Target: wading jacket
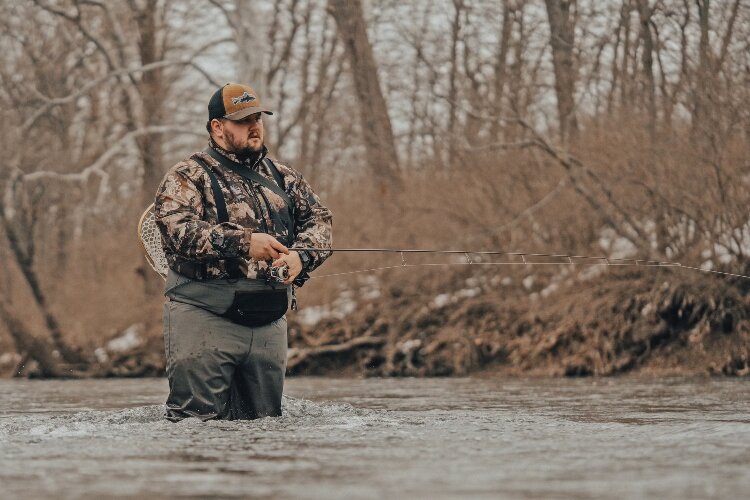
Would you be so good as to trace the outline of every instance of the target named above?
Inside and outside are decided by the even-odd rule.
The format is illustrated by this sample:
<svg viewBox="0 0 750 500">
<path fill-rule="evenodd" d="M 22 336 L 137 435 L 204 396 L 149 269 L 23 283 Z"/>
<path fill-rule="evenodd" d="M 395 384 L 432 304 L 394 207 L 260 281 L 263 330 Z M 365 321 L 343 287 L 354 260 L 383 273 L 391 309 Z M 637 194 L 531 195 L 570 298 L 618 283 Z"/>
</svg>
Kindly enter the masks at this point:
<svg viewBox="0 0 750 500">
<path fill-rule="evenodd" d="M 293 203 L 292 211 L 295 233 L 292 241 L 279 213 L 288 209 L 284 200 L 270 189 L 227 169 L 205 152 L 199 152 L 176 164 L 166 174 L 157 191 L 154 206 L 156 222 L 162 235 L 162 241 L 169 267 L 179 273 L 197 279 L 218 279 L 244 277 L 263 279 L 270 263 L 251 259 L 245 231 L 268 233 L 287 246 L 332 248 L 332 215 L 299 172 L 278 162 L 273 162 L 283 179 L 283 188 Z M 229 222 L 218 223 L 218 215 L 209 175 L 192 157 L 199 155 L 215 175 L 225 199 Z M 265 148 L 259 157 L 241 162 L 244 166 L 255 171 L 274 182 L 274 176 L 265 162 L 260 162 L 266 155 Z M 329 256 L 331 252 L 309 252 L 310 261 L 303 274 L 316 268 Z M 219 147 L 211 139 L 208 145 L 230 160 L 240 162 L 236 156 Z"/>
</svg>

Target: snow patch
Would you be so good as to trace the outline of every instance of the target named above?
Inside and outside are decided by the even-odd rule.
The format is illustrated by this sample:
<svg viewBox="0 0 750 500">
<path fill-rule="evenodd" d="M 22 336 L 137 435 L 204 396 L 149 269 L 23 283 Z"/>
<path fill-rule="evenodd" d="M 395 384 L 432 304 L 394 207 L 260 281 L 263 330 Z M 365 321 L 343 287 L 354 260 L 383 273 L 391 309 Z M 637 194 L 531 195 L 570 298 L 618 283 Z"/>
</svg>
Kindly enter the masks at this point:
<svg viewBox="0 0 750 500">
<path fill-rule="evenodd" d="M 364 300 L 373 300 L 379 298 L 382 294 L 379 281 L 376 276 L 366 276 L 361 280 L 362 284 L 360 288 L 360 297 Z"/>
<path fill-rule="evenodd" d="M 611 228 L 608 227 L 601 230 L 599 240 L 599 245 L 612 259 L 622 259 L 632 257 L 637 253 L 637 249 L 633 242 L 627 238 L 620 236 Z"/>
<path fill-rule="evenodd" d="M 447 305 L 451 302 L 451 297 L 449 293 L 444 293 L 436 296 L 432 301 L 430 305 L 434 308 L 441 308 Z"/>
<path fill-rule="evenodd" d="M 586 268 L 580 273 L 578 277 L 579 281 L 587 281 L 594 278 L 599 276 L 606 271 L 606 266 L 602 265 L 591 265 Z"/>
<path fill-rule="evenodd" d="M 4 352 L 0 357 L 0 368 L 5 369 L 6 367 L 10 367 L 18 365 L 22 359 L 20 355 L 14 352 Z"/>
<path fill-rule="evenodd" d="M 655 307 L 652 303 L 648 303 L 642 308 L 641 313 L 642 316 L 645 317 L 649 316 L 653 311 Z"/>
<path fill-rule="evenodd" d="M 403 354 L 407 354 L 412 351 L 419 348 L 423 342 L 419 339 L 409 339 L 399 344 L 398 348 Z"/>
<path fill-rule="evenodd" d="M 462 299 L 474 297 L 481 293 L 481 289 L 477 287 L 474 288 L 462 289 L 452 293 L 443 293 L 435 296 L 428 306 L 432 309 L 438 309 L 450 304 L 455 303 Z"/>
<path fill-rule="evenodd" d="M 364 290 L 361 295 L 362 299 L 367 300 L 373 300 L 378 298 L 382 295 L 381 290 L 376 288 L 371 288 L 373 289 Z"/>
<path fill-rule="evenodd" d="M 95 349 L 94 354 L 96 358 L 99 363 L 106 363 L 109 359 L 107 352 L 104 348 L 99 347 Z"/>
<path fill-rule="evenodd" d="M 297 315 L 301 323 L 310 326 L 312 326 L 331 315 L 330 310 L 327 306 L 309 306 L 299 310 Z"/>
<path fill-rule="evenodd" d="M 503 277 L 498 276 L 494 276 L 490 279 L 489 283 L 491 286 L 496 287 L 499 285 L 502 286 L 508 286 L 512 284 L 513 280 L 509 276 Z"/>
<path fill-rule="evenodd" d="M 352 313 L 357 309 L 357 302 L 354 298 L 354 294 L 352 290 L 345 290 L 340 293 L 339 297 L 329 305 L 312 306 L 300 309 L 298 312 L 299 321 L 306 326 L 313 326 L 324 319 L 331 318 L 342 319 Z"/>
<path fill-rule="evenodd" d="M 480 294 L 482 289 L 478 288 L 470 288 L 468 289 L 463 289 L 456 292 L 455 297 L 460 298 L 469 298 L 474 297 Z"/>
<path fill-rule="evenodd" d="M 540 292 L 540 295 L 545 298 L 555 291 L 559 288 L 559 284 L 556 282 L 552 282 L 554 283 L 551 283 Z"/>
<path fill-rule="evenodd" d="M 124 330 L 121 335 L 109 341 L 106 346 L 108 351 L 113 352 L 123 352 L 128 351 L 137 347 L 143 343 L 143 339 L 141 333 L 145 327 L 141 324 L 133 324 Z"/>
<path fill-rule="evenodd" d="M 475 277 L 470 277 L 465 280 L 466 285 L 469 287 L 476 287 L 480 285 L 480 281 L 479 278 Z"/>
<path fill-rule="evenodd" d="M 535 276 L 531 275 L 530 275 L 523 279 L 522 283 L 524 287 L 528 290 L 532 288 L 535 281 Z"/>
</svg>

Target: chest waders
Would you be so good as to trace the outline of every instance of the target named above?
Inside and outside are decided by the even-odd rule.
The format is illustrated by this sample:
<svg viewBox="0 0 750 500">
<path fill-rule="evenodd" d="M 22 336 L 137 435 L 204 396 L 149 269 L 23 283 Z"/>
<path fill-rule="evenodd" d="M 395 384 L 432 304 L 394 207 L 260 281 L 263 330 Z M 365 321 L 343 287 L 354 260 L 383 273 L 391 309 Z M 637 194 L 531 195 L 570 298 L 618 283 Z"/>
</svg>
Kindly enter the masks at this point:
<svg viewBox="0 0 750 500">
<path fill-rule="evenodd" d="M 285 316 L 289 287 L 280 284 L 270 287 L 276 294 L 269 293 L 269 285 L 262 280 L 233 279 L 227 280 L 194 280 L 170 270 L 167 279 L 167 295 L 170 299 L 164 304 L 164 336 L 170 392 L 166 404 L 166 417 L 174 422 L 189 417 L 204 419 L 251 419 L 269 416 L 280 416 L 287 351 L 287 325 Z M 287 208 L 277 222 L 285 226 L 290 245 L 294 238 L 293 204 L 279 183 L 283 181 L 273 163 L 266 159 L 277 183 L 271 181 L 256 172 L 234 165 L 210 148 L 208 153 L 224 166 L 245 178 L 270 189 L 285 201 Z M 193 156 L 210 178 L 219 223 L 229 221 L 226 203 L 215 174 L 201 158 Z M 230 259 L 227 263 L 228 274 L 239 276 L 238 264 Z M 268 205 L 269 214 L 275 213 Z M 250 191 L 256 187 L 250 182 Z"/>
</svg>

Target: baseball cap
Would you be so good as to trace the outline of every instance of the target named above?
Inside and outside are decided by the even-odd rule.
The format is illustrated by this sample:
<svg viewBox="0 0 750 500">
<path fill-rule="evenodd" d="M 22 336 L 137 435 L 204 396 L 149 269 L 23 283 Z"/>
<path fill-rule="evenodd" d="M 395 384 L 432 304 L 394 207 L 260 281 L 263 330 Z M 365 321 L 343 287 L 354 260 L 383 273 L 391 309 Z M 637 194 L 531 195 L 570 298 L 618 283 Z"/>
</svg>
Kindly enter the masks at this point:
<svg viewBox="0 0 750 500">
<path fill-rule="evenodd" d="M 274 113 L 262 105 L 260 99 L 254 89 L 248 86 L 234 83 L 227 83 L 213 94 L 208 105 L 208 117 L 209 121 L 216 118 L 225 118 L 231 120 L 240 120 L 250 115 L 261 112 L 271 115 Z"/>
</svg>

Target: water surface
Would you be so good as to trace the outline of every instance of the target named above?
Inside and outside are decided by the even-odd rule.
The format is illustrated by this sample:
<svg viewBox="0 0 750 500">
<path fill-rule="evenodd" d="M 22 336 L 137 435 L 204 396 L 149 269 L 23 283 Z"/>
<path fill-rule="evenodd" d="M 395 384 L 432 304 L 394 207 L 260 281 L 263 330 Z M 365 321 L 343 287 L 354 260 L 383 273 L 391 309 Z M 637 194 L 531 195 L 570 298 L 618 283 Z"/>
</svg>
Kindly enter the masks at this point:
<svg viewBox="0 0 750 500">
<path fill-rule="evenodd" d="M 288 378 L 283 417 L 249 422 L 201 422 L 191 419 L 175 424 L 161 418 L 168 385 L 163 379 L 56 381 L 0 380 L 0 489 L 3 497 L 44 498 L 156 497 L 367 498 L 401 497 L 424 498 L 668 498 L 745 497 L 750 487 L 750 409 L 747 379 L 656 380 L 630 379 L 344 379 Z"/>
</svg>

